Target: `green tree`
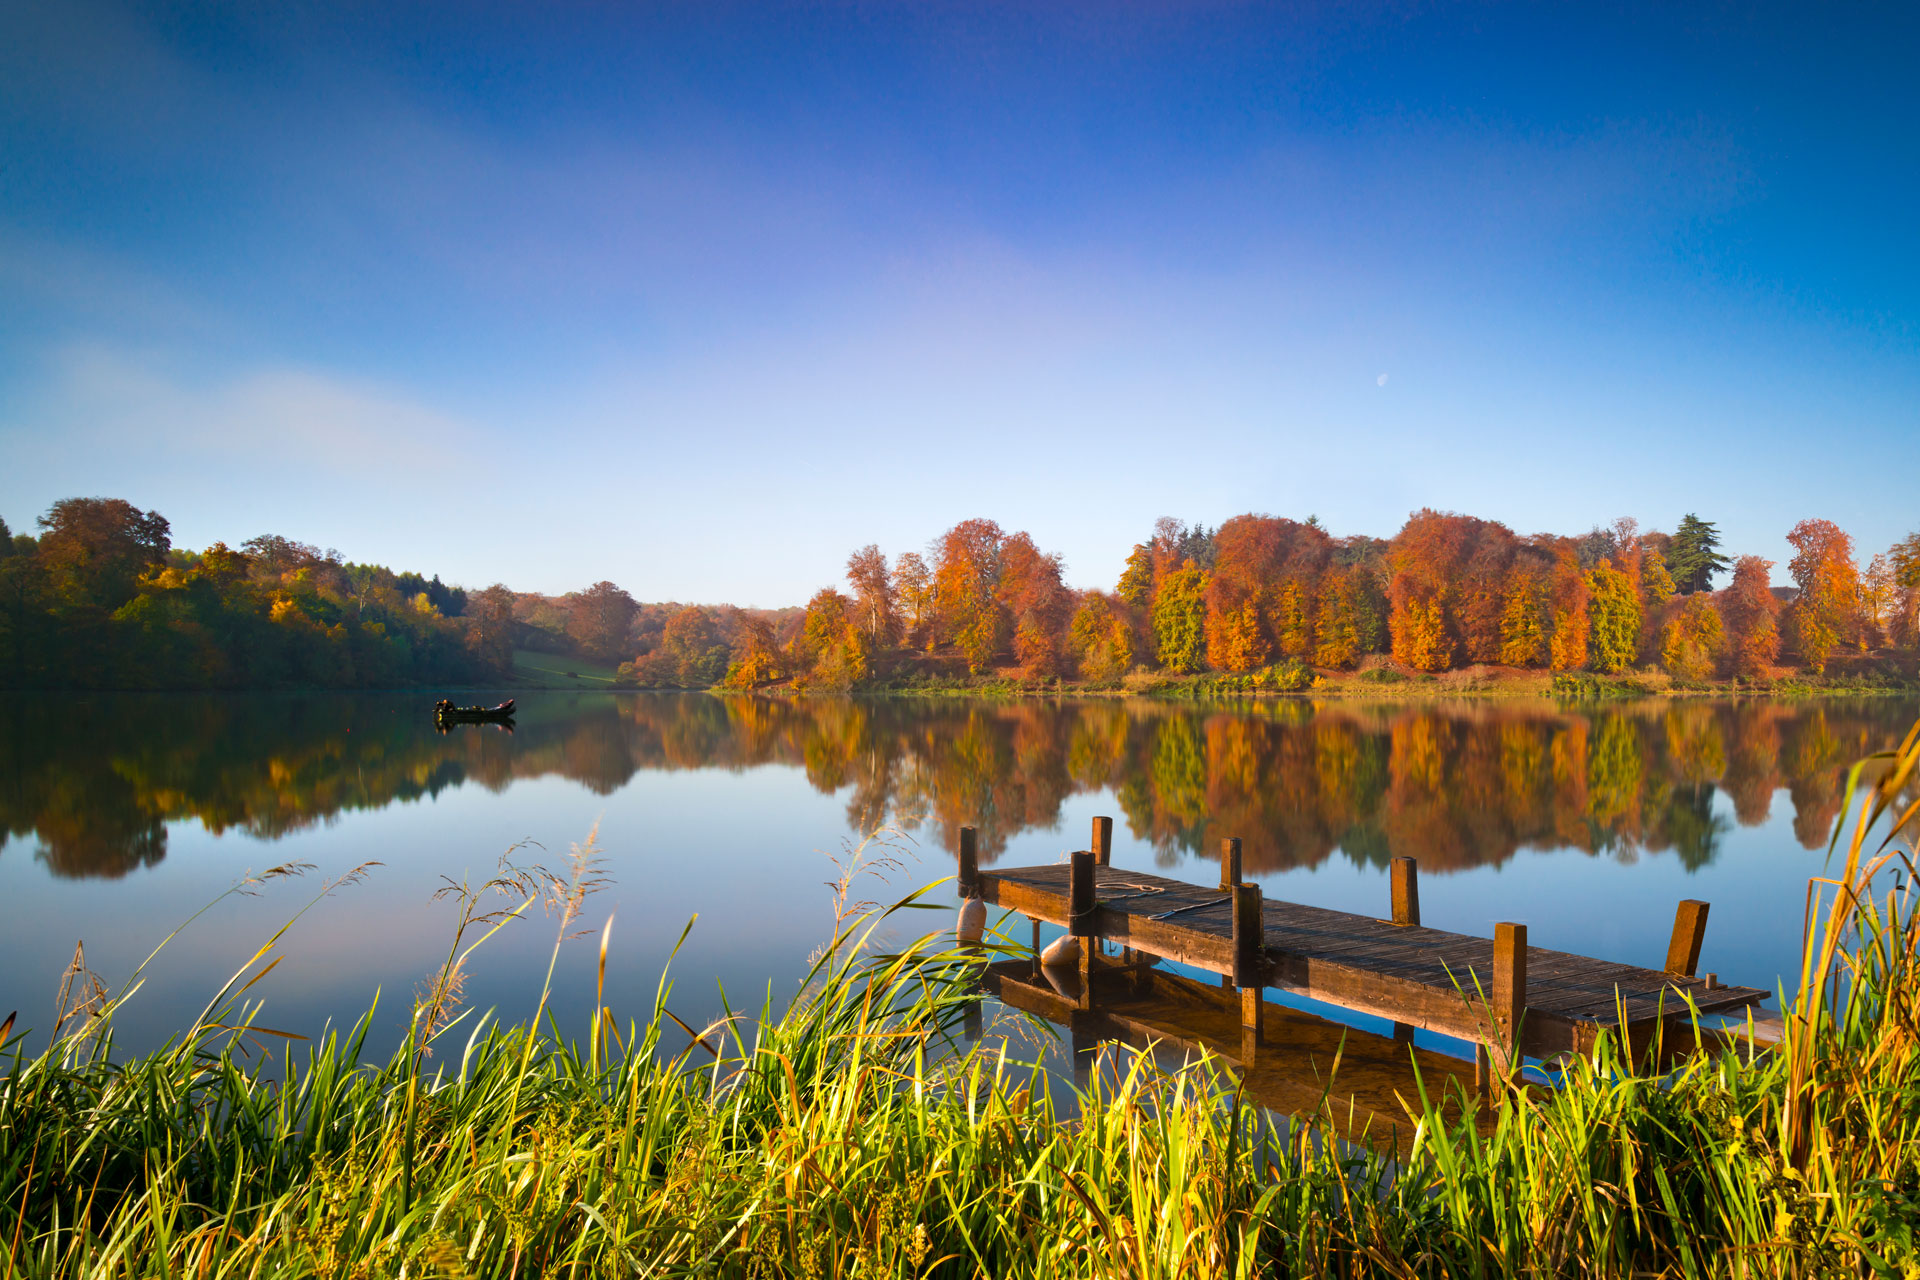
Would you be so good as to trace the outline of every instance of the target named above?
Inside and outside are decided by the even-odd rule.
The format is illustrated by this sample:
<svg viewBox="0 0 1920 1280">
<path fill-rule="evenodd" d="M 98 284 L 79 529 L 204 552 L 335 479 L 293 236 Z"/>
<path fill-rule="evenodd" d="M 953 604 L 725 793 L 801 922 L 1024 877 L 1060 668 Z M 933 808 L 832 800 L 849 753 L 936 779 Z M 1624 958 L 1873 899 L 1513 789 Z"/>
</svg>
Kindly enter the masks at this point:
<svg viewBox="0 0 1920 1280">
<path fill-rule="evenodd" d="M 1136 609 L 1148 608 L 1153 592 L 1153 559 L 1151 549 L 1146 544 L 1136 544 L 1127 558 L 1124 571 L 1117 585 L 1116 593 L 1122 601 Z"/>
<path fill-rule="evenodd" d="M 1160 585 L 1153 609 L 1153 635 L 1160 663 L 1169 670 L 1182 674 L 1200 671 L 1206 663 L 1204 634 L 1206 574 L 1189 558 L 1178 569 L 1166 574 Z"/>
<path fill-rule="evenodd" d="M 1629 577 L 1614 568 L 1609 560 L 1602 559 L 1586 574 L 1589 593 L 1588 618 L 1589 623 L 1588 658 L 1595 670 L 1611 674 L 1620 672 L 1630 665 L 1637 654 L 1641 616 L 1639 602 Z"/>
<path fill-rule="evenodd" d="M 1667 568 L 1677 593 L 1685 594 L 1712 589 L 1711 578 L 1729 566 L 1729 559 L 1716 553 L 1720 543 L 1715 524 L 1698 519 L 1694 513 L 1687 513 L 1669 542 L 1665 558 Z"/>
</svg>

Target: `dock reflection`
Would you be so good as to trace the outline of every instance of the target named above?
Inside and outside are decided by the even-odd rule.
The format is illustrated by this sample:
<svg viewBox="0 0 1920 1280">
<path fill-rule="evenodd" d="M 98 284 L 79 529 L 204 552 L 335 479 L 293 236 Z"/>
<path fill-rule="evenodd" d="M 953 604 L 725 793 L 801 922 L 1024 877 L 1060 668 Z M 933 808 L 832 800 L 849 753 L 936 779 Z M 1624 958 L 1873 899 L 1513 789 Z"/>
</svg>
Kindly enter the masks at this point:
<svg viewBox="0 0 1920 1280">
<path fill-rule="evenodd" d="M 1243 1043 L 1239 993 L 1151 965 L 1113 966 L 1096 970 L 1093 998 L 1082 1009 L 1079 971 L 1054 965 L 1039 970 L 1028 960 L 1002 960 L 984 966 L 981 989 L 1010 1008 L 1043 1018 L 1067 1031 L 1076 1085 L 1086 1086 L 1103 1043 L 1118 1043 L 1164 1055 L 1194 1057 L 1204 1052 L 1229 1065 L 1242 1080 L 1245 1098 L 1271 1112 L 1294 1117 L 1324 1114 L 1345 1139 L 1409 1154 L 1423 1094 L 1452 1118 L 1474 1104 L 1475 1064 L 1419 1047 L 1411 1039 L 1374 1034 L 1272 1002 L 1264 1004 L 1264 1032 L 1256 1049 Z M 1478 1108 L 1483 1125 L 1495 1123 L 1491 1109 Z"/>
</svg>

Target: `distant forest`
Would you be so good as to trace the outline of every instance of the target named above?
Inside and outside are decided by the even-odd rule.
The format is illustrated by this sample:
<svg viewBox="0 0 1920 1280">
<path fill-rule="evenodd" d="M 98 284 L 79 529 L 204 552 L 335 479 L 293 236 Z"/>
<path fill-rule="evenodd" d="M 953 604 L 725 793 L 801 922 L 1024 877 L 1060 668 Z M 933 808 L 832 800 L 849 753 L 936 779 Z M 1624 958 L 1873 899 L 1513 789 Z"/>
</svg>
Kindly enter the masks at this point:
<svg viewBox="0 0 1920 1280">
<path fill-rule="evenodd" d="M 1249 689 L 1304 690 L 1322 673 L 1380 668 L 1429 673 L 1471 666 L 1606 674 L 1655 669 L 1680 682 L 1771 677 L 1787 666 L 1821 674 L 1837 656 L 1885 652 L 1911 666 L 1920 624 L 1920 533 L 1860 563 L 1852 538 L 1829 520 L 1805 519 L 1789 530 L 1791 590 L 1771 588 L 1769 560 L 1722 555 L 1715 525 L 1689 514 L 1673 532 L 1643 531 L 1627 518 L 1579 536 L 1517 535 L 1497 522 L 1423 509 L 1390 538 L 1333 537 L 1316 521 L 1243 514 L 1210 529 L 1165 518 L 1132 551 L 1113 591 L 1067 588 L 1061 558 L 987 519 L 964 520 L 920 551 L 888 558 L 870 544 L 848 557 L 844 589 L 823 587 L 802 610 L 642 603 L 611 581 L 562 596 L 459 587 L 269 534 L 197 552 L 172 545 L 167 519 L 118 499 L 74 498 L 55 503 L 29 536 L 0 525 L 0 682 L 11 688 L 138 689 L 365 688 L 514 682 L 516 650 L 600 664 L 626 687 L 846 690 L 994 677 L 1106 687 L 1207 672 L 1236 677 Z"/>
</svg>

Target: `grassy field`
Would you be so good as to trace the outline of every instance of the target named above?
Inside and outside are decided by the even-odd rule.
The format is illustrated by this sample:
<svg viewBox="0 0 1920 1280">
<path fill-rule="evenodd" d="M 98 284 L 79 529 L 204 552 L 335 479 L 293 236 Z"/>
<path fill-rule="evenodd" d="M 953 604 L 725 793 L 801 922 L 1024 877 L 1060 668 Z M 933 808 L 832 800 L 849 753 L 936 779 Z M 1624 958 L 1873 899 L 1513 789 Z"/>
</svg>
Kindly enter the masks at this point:
<svg viewBox="0 0 1920 1280">
<path fill-rule="evenodd" d="M 516 680 L 542 688 L 589 688 L 611 686 L 615 677 L 615 668 L 586 659 L 515 649 L 513 661 L 513 673 Z"/>
<path fill-rule="evenodd" d="M 384 1064 L 359 1060 L 364 1029 L 263 1062 L 242 1050 L 272 1043 L 245 991 L 273 953 L 264 946 L 166 1050 L 119 1060 L 110 1051 L 117 998 L 81 979 L 76 1010 L 37 1057 L 13 1041 L 0 1094 L 0 1242 L 9 1276 L 167 1277 L 341 1276 L 1121 1277 L 1304 1276 L 1915 1276 L 1920 1270 L 1920 993 L 1910 860 L 1919 731 L 1857 778 L 1858 819 L 1838 840 L 1834 873 L 1811 899 L 1804 967 L 1774 1052 L 1720 1047 L 1665 1073 L 1625 1058 L 1611 1041 L 1565 1064 L 1561 1088 L 1501 1091 L 1497 1124 L 1445 1119 L 1434 1098 L 1407 1100 L 1416 1138 L 1404 1160 L 1354 1141 L 1331 1113 L 1284 1126 L 1242 1103 L 1230 1071 L 1208 1060 L 1171 1072 L 1134 1053 L 1078 1092 L 958 1036 L 979 958 L 931 935 L 893 955 L 870 945 L 882 926 L 901 933 L 918 899 L 881 911 L 844 911 L 799 1000 L 695 1030 L 673 1015 L 667 981 L 644 1017 L 622 1023 L 610 1009 L 566 1036 L 540 1001 L 517 1026 L 455 1011 L 470 950 L 543 904 L 555 925 L 554 953 L 583 926 L 596 871 L 590 842 L 559 875 L 514 867 L 468 893 L 442 970 L 415 999 L 408 1045 Z M 1908 877 L 1891 896 L 1868 890 L 1894 864 Z M 611 935 L 598 930 L 602 980 Z"/>
</svg>

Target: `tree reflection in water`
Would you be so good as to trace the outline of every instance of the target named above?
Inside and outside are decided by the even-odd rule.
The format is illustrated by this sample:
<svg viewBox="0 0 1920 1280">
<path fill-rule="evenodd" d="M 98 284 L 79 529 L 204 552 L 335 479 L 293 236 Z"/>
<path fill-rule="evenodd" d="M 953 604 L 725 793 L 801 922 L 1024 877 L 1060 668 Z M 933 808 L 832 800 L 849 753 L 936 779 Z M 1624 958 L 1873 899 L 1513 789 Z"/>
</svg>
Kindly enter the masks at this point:
<svg viewBox="0 0 1920 1280">
<path fill-rule="evenodd" d="M 168 823 L 185 820 L 271 839 L 336 817 L 471 784 L 501 791 L 518 779 L 560 775 L 604 796 L 644 771 L 797 766 L 818 790 L 845 793 L 848 827 L 861 832 L 890 821 L 950 850 L 962 825 L 978 827 L 982 861 L 993 862 L 1016 833 L 1054 825 L 1073 794 L 1111 789 L 1133 837 L 1150 843 L 1164 866 L 1209 854 L 1222 834 L 1239 834 L 1251 873 L 1317 865 L 1338 851 L 1364 865 L 1413 855 L 1430 874 L 1505 861 L 1521 849 L 1570 847 L 1623 860 L 1671 851 L 1689 869 L 1713 862 L 1729 823 L 1713 796 L 1726 791 L 1734 821 L 1752 826 L 1768 819 L 1776 790 L 1787 788 L 1799 841 L 1820 848 L 1841 805 L 1846 765 L 1897 740 L 1917 711 L 1909 699 L 1661 702 L 1579 709 L 1512 703 L 1390 705 L 1288 702 L 1202 707 L 1142 701 L 776 700 L 664 694 L 527 696 L 513 736 L 481 724 L 437 736 L 421 696 L 293 695 L 15 697 L 0 713 L 0 841 L 33 839 L 35 856 L 57 877 L 117 877 L 165 858 Z"/>
</svg>

